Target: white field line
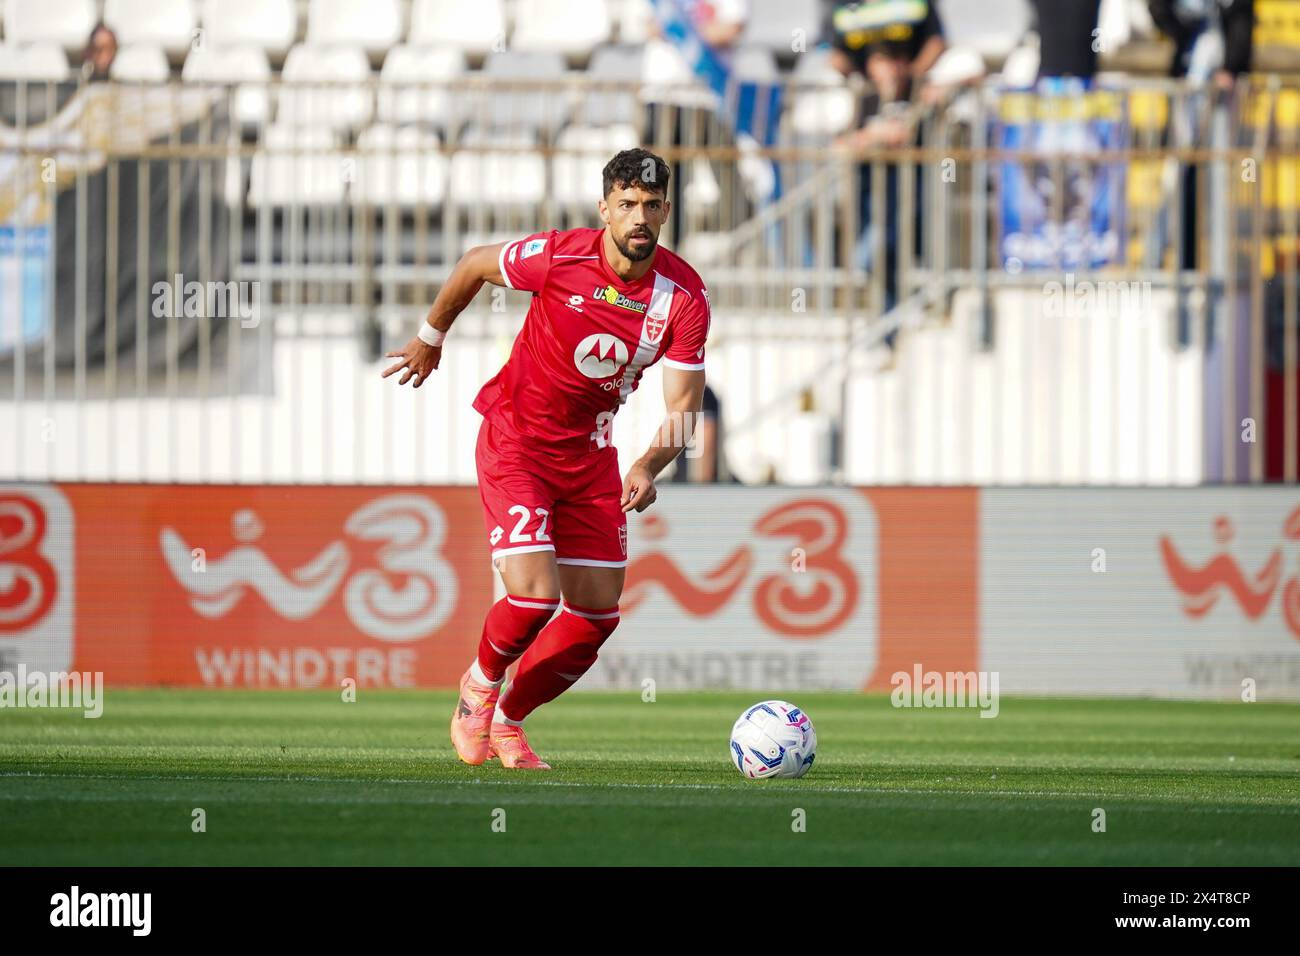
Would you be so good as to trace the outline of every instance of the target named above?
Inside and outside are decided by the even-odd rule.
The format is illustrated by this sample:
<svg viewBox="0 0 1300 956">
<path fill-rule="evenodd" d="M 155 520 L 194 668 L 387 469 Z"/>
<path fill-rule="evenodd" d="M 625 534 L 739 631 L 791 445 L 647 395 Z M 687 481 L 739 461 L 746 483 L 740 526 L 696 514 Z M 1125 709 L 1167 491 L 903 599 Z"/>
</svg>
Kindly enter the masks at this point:
<svg viewBox="0 0 1300 956">
<path fill-rule="evenodd" d="M 759 790 L 746 790 L 747 785 L 732 787 L 713 784 L 631 783 L 585 783 L 572 781 L 516 780 L 481 780 L 447 781 L 392 778 L 367 779 L 363 778 L 240 776 L 68 774 L 33 772 L 0 772 L 0 780 L 21 778 L 205 783 L 313 783 L 351 785 L 415 785 L 429 787 L 532 787 L 661 791 L 708 791 L 743 797 L 759 796 Z M 913 795 L 983 797 L 987 796 L 1087 800 L 1117 800 L 1154 803 L 1178 803 L 1182 812 L 1217 813 L 1257 812 L 1300 814 L 1300 805 L 1285 803 L 1262 803 L 1220 807 L 1186 806 L 1186 795 L 1148 796 L 1050 791 L 985 790 L 930 788 L 894 788 L 808 787 L 792 788 L 780 790 L 772 789 L 770 799 L 782 794 L 806 799 L 820 794 Z M 25 795 L 11 795 L 0 792 L 0 800 L 36 799 Z M 144 799 L 136 795 L 120 795 L 123 800 Z M 70 794 L 68 800 L 89 799 L 82 795 Z M 42 794 L 38 799 L 51 799 L 50 794 Z M 319 802 L 331 802 L 331 797 Z"/>
</svg>

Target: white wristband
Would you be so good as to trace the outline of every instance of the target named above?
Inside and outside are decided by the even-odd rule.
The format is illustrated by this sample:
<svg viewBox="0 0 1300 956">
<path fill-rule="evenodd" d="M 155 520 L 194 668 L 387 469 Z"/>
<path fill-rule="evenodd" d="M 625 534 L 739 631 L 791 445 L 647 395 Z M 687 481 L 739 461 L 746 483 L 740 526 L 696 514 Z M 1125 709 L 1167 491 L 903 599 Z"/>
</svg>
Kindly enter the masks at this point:
<svg viewBox="0 0 1300 956">
<path fill-rule="evenodd" d="M 441 346 L 447 332 L 437 329 L 425 322 L 421 324 L 418 334 L 418 338 L 425 343 L 431 346 Z"/>
</svg>

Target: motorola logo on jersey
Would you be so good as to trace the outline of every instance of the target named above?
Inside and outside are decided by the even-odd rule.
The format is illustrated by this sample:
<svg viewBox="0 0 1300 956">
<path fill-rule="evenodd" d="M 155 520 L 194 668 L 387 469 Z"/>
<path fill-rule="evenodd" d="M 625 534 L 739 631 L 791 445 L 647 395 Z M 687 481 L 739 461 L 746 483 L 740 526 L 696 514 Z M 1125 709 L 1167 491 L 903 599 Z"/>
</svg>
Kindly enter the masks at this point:
<svg viewBox="0 0 1300 956">
<path fill-rule="evenodd" d="M 584 376 L 594 379 L 607 378 L 615 374 L 626 365 L 629 359 L 628 349 L 624 342 L 616 336 L 608 333 L 595 333 L 583 338 L 574 351 L 574 363 Z"/>
</svg>

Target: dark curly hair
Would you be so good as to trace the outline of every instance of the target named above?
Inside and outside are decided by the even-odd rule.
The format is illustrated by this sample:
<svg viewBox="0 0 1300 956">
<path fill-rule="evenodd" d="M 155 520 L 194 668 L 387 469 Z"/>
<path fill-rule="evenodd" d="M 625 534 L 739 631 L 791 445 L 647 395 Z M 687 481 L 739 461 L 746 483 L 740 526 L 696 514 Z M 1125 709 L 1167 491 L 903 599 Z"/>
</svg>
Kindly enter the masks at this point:
<svg viewBox="0 0 1300 956">
<path fill-rule="evenodd" d="M 603 195 L 608 197 L 614 189 L 637 187 L 667 195 L 670 172 L 668 165 L 662 158 L 640 147 L 619 152 L 603 168 Z"/>
</svg>

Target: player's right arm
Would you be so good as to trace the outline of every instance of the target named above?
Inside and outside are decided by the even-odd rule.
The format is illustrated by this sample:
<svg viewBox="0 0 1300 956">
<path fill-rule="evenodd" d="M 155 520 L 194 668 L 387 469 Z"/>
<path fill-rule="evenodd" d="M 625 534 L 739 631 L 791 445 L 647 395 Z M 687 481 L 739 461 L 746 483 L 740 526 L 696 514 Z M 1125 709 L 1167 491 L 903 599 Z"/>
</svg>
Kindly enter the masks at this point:
<svg viewBox="0 0 1300 956">
<path fill-rule="evenodd" d="M 417 389 L 439 365 L 442 351 L 441 341 L 458 316 L 477 294 L 485 282 L 500 286 L 510 285 L 501 273 L 503 252 L 512 242 L 472 247 L 462 256 L 441 288 L 425 320 L 425 328 L 402 349 L 389 352 L 385 356 L 400 359 L 381 374 L 384 379 L 402 369 L 406 370 L 398 385 L 403 385 L 413 378 Z"/>
</svg>

